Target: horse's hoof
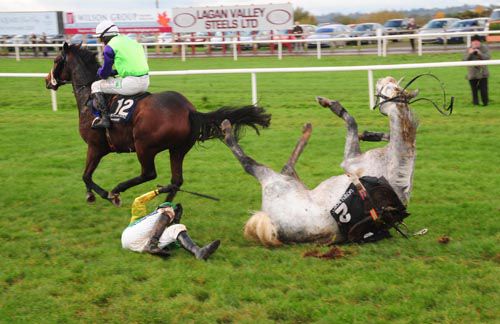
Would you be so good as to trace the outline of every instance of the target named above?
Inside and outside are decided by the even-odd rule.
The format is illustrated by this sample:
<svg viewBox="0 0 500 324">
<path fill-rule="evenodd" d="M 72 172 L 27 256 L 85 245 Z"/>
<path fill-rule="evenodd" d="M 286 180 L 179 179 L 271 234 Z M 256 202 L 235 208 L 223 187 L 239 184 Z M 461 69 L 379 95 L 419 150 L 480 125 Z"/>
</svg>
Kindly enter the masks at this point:
<svg viewBox="0 0 500 324">
<path fill-rule="evenodd" d="M 230 121 L 227 119 L 225 119 L 221 124 L 221 129 L 223 132 L 223 133 L 227 135 L 228 134 L 231 132 L 231 128 L 232 128 Z"/>
<path fill-rule="evenodd" d="M 87 192 L 86 199 L 86 200 L 88 204 L 92 204 L 95 203 L 96 199 L 96 198 L 93 192 Z"/>
<path fill-rule="evenodd" d="M 317 101 L 322 107 L 329 108 L 331 104 L 331 102 L 328 98 L 320 97 L 322 96 L 317 96 L 316 99 Z"/>
<path fill-rule="evenodd" d="M 114 193 L 116 194 L 110 193 L 109 192 L 108 199 L 113 205 L 117 207 L 121 207 L 122 202 L 121 201 L 119 193 Z"/>
<path fill-rule="evenodd" d="M 303 134 L 307 134 L 312 132 L 312 124 L 310 123 L 306 123 L 303 127 L 303 131 L 302 129 Z"/>
</svg>

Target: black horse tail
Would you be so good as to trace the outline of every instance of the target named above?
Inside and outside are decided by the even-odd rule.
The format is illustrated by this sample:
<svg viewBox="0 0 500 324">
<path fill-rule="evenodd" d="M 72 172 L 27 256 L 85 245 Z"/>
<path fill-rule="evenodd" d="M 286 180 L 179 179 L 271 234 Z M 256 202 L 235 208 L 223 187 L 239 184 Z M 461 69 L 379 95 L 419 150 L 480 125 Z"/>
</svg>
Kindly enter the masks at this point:
<svg viewBox="0 0 500 324">
<path fill-rule="evenodd" d="M 223 120 L 228 119 L 233 126 L 234 136 L 238 139 L 242 129 L 244 126 L 248 126 L 252 128 L 259 134 L 258 126 L 266 128 L 270 125 L 271 115 L 266 113 L 264 108 L 256 106 L 249 105 L 237 108 L 235 107 L 223 107 L 215 111 L 206 113 L 200 112 L 190 112 L 191 134 L 196 141 L 203 141 L 216 138 L 221 139 L 223 138 L 223 134 L 220 128 L 220 126 Z"/>
</svg>

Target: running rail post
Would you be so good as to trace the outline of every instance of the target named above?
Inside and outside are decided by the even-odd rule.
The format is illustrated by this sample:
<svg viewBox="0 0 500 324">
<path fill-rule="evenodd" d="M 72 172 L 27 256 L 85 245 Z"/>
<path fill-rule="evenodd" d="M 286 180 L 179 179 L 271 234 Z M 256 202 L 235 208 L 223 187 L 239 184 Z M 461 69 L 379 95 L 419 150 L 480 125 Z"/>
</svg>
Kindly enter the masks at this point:
<svg viewBox="0 0 500 324">
<path fill-rule="evenodd" d="M 251 74 L 251 79 L 252 97 L 252 103 L 255 107 L 257 104 L 257 89 L 256 74 L 257 73 L 253 72 Z"/>
<path fill-rule="evenodd" d="M 381 30 L 380 28 L 376 30 L 377 42 L 377 56 L 382 56 L 382 28 Z"/>
<path fill-rule="evenodd" d="M 282 40 L 279 40 L 278 45 L 278 59 L 281 60 L 282 58 L 282 51 L 283 45 Z"/>
<path fill-rule="evenodd" d="M 15 45 L 15 51 L 16 61 L 20 61 L 20 51 L 19 46 Z"/>
<path fill-rule="evenodd" d="M 318 60 L 321 59 L 321 46 L 319 41 L 318 40 L 316 44 L 317 54 L 317 58 Z"/>
<path fill-rule="evenodd" d="M 418 56 L 422 56 L 423 54 L 422 39 L 419 35 L 417 39 L 418 43 Z"/>
<path fill-rule="evenodd" d="M 181 44 L 181 59 L 183 62 L 186 61 L 186 51 L 185 44 Z"/>
<path fill-rule="evenodd" d="M 375 104 L 374 95 L 373 76 L 373 70 L 368 69 L 370 70 L 366 71 L 368 72 L 368 85 L 369 97 L 369 101 L 370 109 L 374 109 L 373 108 Z"/>
<path fill-rule="evenodd" d="M 232 47 L 233 55 L 233 60 L 236 61 L 237 61 L 238 57 L 237 59 L 237 44 L 235 40 L 233 39 Z"/>
<path fill-rule="evenodd" d="M 387 38 L 383 38 L 382 47 L 383 47 L 382 50 L 382 56 L 385 57 L 387 56 Z"/>
<path fill-rule="evenodd" d="M 57 101 L 56 92 L 55 90 L 51 90 L 51 95 L 52 109 L 54 112 L 57 111 Z"/>
</svg>

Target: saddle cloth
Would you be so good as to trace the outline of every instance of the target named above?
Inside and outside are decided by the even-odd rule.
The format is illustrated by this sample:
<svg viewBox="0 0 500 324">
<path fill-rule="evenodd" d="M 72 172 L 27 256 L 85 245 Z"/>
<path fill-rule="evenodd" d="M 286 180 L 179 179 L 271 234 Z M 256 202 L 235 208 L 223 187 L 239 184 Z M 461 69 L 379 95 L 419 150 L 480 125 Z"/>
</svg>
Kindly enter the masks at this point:
<svg viewBox="0 0 500 324">
<path fill-rule="evenodd" d="M 359 179 L 366 191 L 360 192 L 353 182 L 349 187 L 341 198 L 333 207 L 330 212 L 332 216 L 338 224 L 340 232 L 346 237 L 348 241 L 361 243 L 375 241 L 390 236 L 388 229 L 393 225 L 400 222 L 409 215 L 406 211 L 405 207 L 401 202 L 392 188 L 385 178 L 378 178 L 366 176 Z"/>
<path fill-rule="evenodd" d="M 119 123 L 126 123 L 130 122 L 138 102 L 142 99 L 150 95 L 149 91 L 142 93 L 130 96 L 118 95 L 114 95 L 108 98 L 108 104 L 110 107 L 110 118 L 112 122 Z"/>
</svg>

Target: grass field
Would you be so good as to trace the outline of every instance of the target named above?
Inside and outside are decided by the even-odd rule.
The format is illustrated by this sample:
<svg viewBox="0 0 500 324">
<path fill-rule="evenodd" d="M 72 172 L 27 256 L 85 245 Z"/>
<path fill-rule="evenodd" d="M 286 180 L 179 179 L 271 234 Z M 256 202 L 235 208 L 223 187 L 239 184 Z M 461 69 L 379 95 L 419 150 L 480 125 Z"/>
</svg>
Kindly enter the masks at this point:
<svg viewBox="0 0 500 324">
<path fill-rule="evenodd" d="M 407 240 L 398 236 L 375 244 L 342 246 L 345 258 L 326 261 L 302 256 L 307 250 L 327 248 L 310 244 L 268 249 L 243 239 L 242 228 L 250 212 L 260 208 L 260 188 L 256 180 L 245 173 L 226 147 L 217 140 L 199 145 L 188 154 L 185 164 L 185 189 L 221 197 L 219 203 L 181 193 L 176 198 L 186 208 L 183 220 L 194 239 L 203 244 L 219 237 L 222 246 L 208 262 L 199 262 L 182 250 L 176 250 L 168 260 L 121 250 L 120 236 L 129 219 L 129 207 L 136 196 L 169 181 L 167 152 L 157 157 L 158 179 L 131 189 L 122 195 L 124 206 L 117 209 L 101 199 L 89 207 L 85 202 L 85 188 L 82 179 L 86 147 L 78 134 L 75 102 L 68 85 L 58 92 L 59 112 L 50 111 L 50 95 L 39 79 L 0 79 L 0 209 L 0 323 L 102 322 L 123 323 L 268 323 L 275 322 L 298 323 L 475 323 L 500 322 L 500 258 L 500 198 L 500 67 L 491 67 L 490 89 L 491 103 L 489 107 L 472 107 L 464 68 L 381 71 L 375 73 L 376 78 L 388 75 L 410 78 L 418 73 L 433 72 L 445 83 L 448 93 L 456 97 L 456 109 L 451 117 L 440 116 L 428 103 L 414 104 L 420 123 L 417 139 L 417 158 L 413 191 L 407 223 L 413 232 L 428 227 L 428 235 Z M 361 130 L 387 130 L 388 120 L 380 114 L 368 110 L 366 71 L 342 73 L 272 74 L 258 75 L 260 104 L 273 114 L 272 126 L 259 137 L 249 130 L 241 141 L 243 148 L 258 161 L 278 170 L 285 163 L 305 122 L 313 123 L 313 135 L 297 166 L 297 171 L 308 186 L 313 187 L 326 178 L 340 173 L 345 131 L 343 122 L 314 103 L 314 96 L 321 95 L 340 100 L 357 120 Z M 461 60 L 461 55 L 444 55 L 371 57 L 325 57 L 320 61 L 309 58 L 247 58 L 234 62 L 230 59 L 150 60 L 152 70 L 249 67 L 359 65 Z M 244 105 L 250 102 L 250 77 L 246 75 L 153 77 L 150 91 L 174 90 L 184 93 L 202 112 L 225 105 Z M 107 155 L 93 178 L 108 190 L 121 181 L 137 175 L 140 169 L 134 154 Z M 0 72 L 47 72 L 51 66 L 50 60 L 24 60 L 0 59 Z M 426 98 L 440 99 L 438 84 L 425 80 L 415 85 Z M 451 237 L 449 244 L 440 244 L 437 239 L 444 235 Z M 368 149 L 381 144 L 365 143 L 361 148 Z"/>
</svg>

